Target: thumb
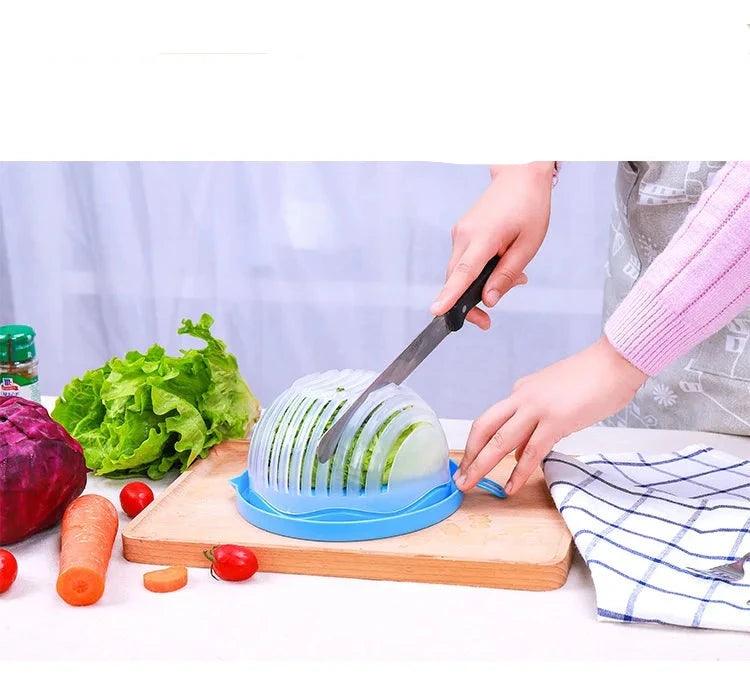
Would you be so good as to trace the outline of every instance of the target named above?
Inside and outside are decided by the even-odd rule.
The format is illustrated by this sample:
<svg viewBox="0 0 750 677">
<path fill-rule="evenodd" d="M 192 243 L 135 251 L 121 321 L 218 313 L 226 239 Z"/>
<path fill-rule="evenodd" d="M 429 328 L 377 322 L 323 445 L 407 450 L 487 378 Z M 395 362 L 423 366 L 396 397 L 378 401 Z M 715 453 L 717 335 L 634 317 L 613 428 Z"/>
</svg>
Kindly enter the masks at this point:
<svg viewBox="0 0 750 677">
<path fill-rule="evenodd" d="M 488 250 L 486 246 L 474 244 L 468 247 L 455 265 L 438 296 L 430 307 L 430 312 L 437 316 L 444 314 L 451 308 L 470 285 L 479 275 L 485 265 L 494 254 L 494 251 Z"/>
</svg>

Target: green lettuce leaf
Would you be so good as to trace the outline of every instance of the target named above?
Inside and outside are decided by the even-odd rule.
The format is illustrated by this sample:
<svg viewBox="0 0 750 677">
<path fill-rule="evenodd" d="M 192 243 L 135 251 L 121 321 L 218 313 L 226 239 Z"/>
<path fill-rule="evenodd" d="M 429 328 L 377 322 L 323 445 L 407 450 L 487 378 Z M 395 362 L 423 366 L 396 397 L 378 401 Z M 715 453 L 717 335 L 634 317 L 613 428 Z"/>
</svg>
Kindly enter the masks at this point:
<svg viewBox="0 0 750 677">
<path fill-rule="evenodd" d="M 259 417 L 259 404 L 240 375 L 236 359 L 227 350 L 225 343 L 213 337 L 210 330 L 214 320 L 204 313 L 197 324 L 185 319 L 177 333 L 190 335 L 205 341 L 205 348 L 183 350 L 179 356 L 169 356 L 161 345 L 154 345 L 145 352 L 131 351 L 122 358 L 114 358 L 101 367 L 71 381 L 64 389 L 51 415 L 83 445 L 87 465 L 95 474 L 113 477 L 148 476 L 157 480 L 174 468 L 184 471 L 198 458 L 206 456 L 211 448 L 225 439 L 246 436 Z"/>
<path fill-rule="evenodd" d="M 233 437 L 243 437 L 247 430 L 248 416 L 253 425 L 258 419 L 260 412 L 259 404 L 242 378 L 237 378 L 238 368 L 236 358 L 228 352 L 224 342 L 212 336 L 210 328 L 214 321 L 205 313 L 197 324 L 185 319 L 178 333 L 194 336 L 207 342 L 206 348 L 200 351 L 208 372 L 208 387 L 200 396 L 200 410 L 209 423 L 208 438 L 210 442 Z M 186 358 L 199 351 L 184 351 L 183 355 Z"/>
<path fill-rule="evenodd" d="M 415 422 L 406 427 L 399 435 L 392 445 L 386 460 L 381 481 L 382 486 L 387 486 L 395 460 L 402 446 L 408 437 L 417 429 L 427 424 L 424 422 Z"/>
</svg>

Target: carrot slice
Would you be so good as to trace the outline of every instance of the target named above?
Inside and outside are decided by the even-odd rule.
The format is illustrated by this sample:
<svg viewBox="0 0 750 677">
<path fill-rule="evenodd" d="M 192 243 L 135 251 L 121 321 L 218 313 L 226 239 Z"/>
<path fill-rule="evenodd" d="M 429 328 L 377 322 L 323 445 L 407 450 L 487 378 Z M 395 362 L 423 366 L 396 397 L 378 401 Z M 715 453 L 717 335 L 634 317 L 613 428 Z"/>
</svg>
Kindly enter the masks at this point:
<svg viewBox="0 0 750 677">
<path fill-rule="evenodd" d="M 166 568 L 149 572 L 143 576 L 144 587 L 150 591 L 159 593 L 172 592 L 182 588 L 187 584 L 188 578 L 188 573 L 186 567 L 182 566 L 173 566 Z"/>
<path fill-rule="evenodd" d="M 56 587 L 59 596 L 69 604 L 76 606 L 90 605 L 98 601 L 104 593 L 106 575 L 118 526 L 117 512 L 113 504 L 106 498 L 92 493 L 77 498 L 66 509 L 62 519 L 61 534 L 60 570 Z"/>
</svg>

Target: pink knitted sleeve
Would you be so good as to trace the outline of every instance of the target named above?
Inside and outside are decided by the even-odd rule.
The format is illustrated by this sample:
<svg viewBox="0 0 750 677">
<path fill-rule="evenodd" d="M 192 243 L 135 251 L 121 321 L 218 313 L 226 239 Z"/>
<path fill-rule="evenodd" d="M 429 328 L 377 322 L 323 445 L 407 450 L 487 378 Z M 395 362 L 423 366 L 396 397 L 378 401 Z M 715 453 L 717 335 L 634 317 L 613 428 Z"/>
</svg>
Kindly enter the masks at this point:
<svg viewBox="0 0 750 677">
<path fill-rule="evenodd" d="M 612 345 L 628 360 L 648 375 L 654 375 L 718 330 L 750 305 L 750 162 L 730 162 L 725 165 L 702 195 L 664 251 L 658 256 L 611 316 L 605 326 L 605 334 Z"/>
</svg>

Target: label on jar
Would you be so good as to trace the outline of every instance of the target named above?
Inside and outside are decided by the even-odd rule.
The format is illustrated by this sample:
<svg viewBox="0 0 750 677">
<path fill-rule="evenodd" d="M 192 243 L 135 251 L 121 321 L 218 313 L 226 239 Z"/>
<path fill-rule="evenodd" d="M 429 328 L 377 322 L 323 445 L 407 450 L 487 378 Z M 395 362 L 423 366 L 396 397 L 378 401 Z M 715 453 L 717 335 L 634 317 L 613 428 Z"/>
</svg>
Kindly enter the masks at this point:
<svg viewBox="0 0 750 677">
<path fill-rule="evenodd" d="M 40 403 L 41 399 L 39 390 L 38 377 L 29 378 L 17 374 L 8 374 L 0 373 L 0 397 L 11 397 L 16 396 Z"/>
</svg>

